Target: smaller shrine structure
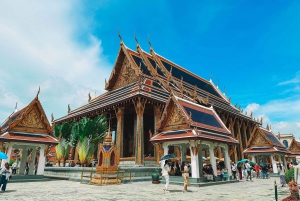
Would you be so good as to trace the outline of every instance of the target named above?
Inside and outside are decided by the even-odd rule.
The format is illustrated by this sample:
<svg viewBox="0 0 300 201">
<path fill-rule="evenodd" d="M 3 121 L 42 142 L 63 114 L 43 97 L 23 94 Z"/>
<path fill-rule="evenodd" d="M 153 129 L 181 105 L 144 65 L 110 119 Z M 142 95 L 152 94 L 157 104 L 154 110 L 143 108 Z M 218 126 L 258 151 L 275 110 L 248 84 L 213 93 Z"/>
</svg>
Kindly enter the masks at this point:
<svg viewBox="0 0 300 201">
<path fill-rule="evenodd" d="M 193 179 L 199 179 L 202 174 L 203 163 L 202 158 L 202 149 L 209 149 L 210 159 L 210 163 L 216 176 L 217 172 L 215 153 L 215 148 L 219 148 L 223 151 L 225 165 L 228 170 L 229 175 L 231 175 L 230 156 L 233 152 L 234 147 L 239 144 L 238 141 L 231 137 L 231 132 L 228 130 L 211 105 L 204 106 L 182 98 L 172 95 L 171 96 L 167 103 L 161 118 L 161 120 L 157 126 L 159 133 L 151 138 L 151 142 L 161 150 L 157 154 L 157 161 L 164 155 L 169 154 L 169 146 L 175 146 L 180 149 L 181 161 L 186 161 L 187 149 L 188 148 L 190 152 L 191 162 L 191 171 Z M 161 164 L 163 167 L 163 162 Z"/>
<path fill-rule="evenodd" d="M 287 155 L 287 158 L 289 158 L 289 161 L 294 163 L 292 164 L 295 164 L 300 157 L 300 142 L 294 139 L 293 139 L 290 144 L 289 148 L 290 154 Z"/>
<path fill-rule="evenodd" d="M 20 160 L 18 165 L 19 169 L 19 175 L 25 175 L 23 174 L 34 175 L 44 175 L 45 160 L 46 156 L 51 149 L 51 147 L 56 145 L 60 142 L 52 136 L 52 128 L 48 120 L 41 104 L 38 98 L 39 92 L 38 92 L 35 98 L 25 107 L 20 110 L 17 109 L 17 105 L 15 110 L 2 124 L 0 130 L 0 149 L 7 154 L 8 158 L 7 160 L 2 160 L 2 168 L 5 163 L 9 161 L 14 150 L 20 151 Z M 29 170 L 26 174 L 25 170 L 27 165 L 29 166 Z"/>
<path fill-rule="evenodd" d="M 248 158 L 255 162 L 260 162 L 260 160 L 267 163 L 271 163 L 273 168 L 273 173 L 278 173 L 277 164 L 277 160 L 279 163 L 283 163 L 286 168 L 287 163 L 286 162 L 286 155 L 291 153 L 290 152 L 279 140 L 271 130 L 271 129 L 267 124 L 267 127 L 265 128 L 257 126 L 255 127 L 247 144 L 247 148 L 244 150 L 244 154 L 248 155 Z"/>
</svg>

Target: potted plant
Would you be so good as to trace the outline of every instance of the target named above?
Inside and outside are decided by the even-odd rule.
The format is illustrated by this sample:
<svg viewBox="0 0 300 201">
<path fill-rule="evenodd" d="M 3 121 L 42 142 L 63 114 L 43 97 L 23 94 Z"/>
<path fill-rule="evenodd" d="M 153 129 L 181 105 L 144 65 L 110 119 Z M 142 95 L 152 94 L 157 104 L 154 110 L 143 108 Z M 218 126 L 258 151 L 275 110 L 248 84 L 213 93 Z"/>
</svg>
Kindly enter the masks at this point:
<svg viewBox="0 0 300 201">
<path fill-rule="evenodd" d="M 160 183 L 159 178 L 160 174 L 159 171 L 160 173 L 160 168 L 157 168 L 155 171 L 155 173 L 152 173 L 152 184 L 159 184 Z"/>
</svg>

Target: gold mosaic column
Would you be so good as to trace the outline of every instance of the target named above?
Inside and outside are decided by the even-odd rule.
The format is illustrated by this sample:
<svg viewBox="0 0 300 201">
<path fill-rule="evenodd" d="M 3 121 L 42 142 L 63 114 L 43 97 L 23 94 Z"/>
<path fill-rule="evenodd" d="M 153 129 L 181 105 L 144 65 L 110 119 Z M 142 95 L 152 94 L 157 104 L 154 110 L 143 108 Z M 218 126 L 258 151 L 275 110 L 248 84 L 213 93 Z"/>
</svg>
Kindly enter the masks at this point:
<svg viewBox="0 0 300 201">
<path fill-rule="evenodd" d="M 118 155 L 119 157 L 123 157 L 123 136 L 124 120 L 124 107 L 119 107 L 117 113 L 116 111 L 117 123 L 117 134 L 116 143 L 116 147 L 118 151 Z"/>
<path fill-rule="evenodd" d="M 157 133 L 157 128 L 158 130 L 157 126 L 160 120 L 161 112 L 161 107 L 159 106 L 154 106 L 154 119 L 155 117 L 154 122 L 155 122 L 154 129 L 154 135 L 158 134 Z M 155 146 L 155 153 L 156 161 L 156 165 L 160 165 L 160 148 L 157 144 L 157 146 Z"/>
<path fill-rule="evenodd" d="M 135 163 L 138 165 L 144 165 L 144 142 L 143 123 L 143 117 L 146 101 L 147 100 L 142 100 L 139 96 L 138 100 L 133 101 L 136 113 L 136 130 L 135 137 L 136 135 L 135 146 Z"/>
</svg>

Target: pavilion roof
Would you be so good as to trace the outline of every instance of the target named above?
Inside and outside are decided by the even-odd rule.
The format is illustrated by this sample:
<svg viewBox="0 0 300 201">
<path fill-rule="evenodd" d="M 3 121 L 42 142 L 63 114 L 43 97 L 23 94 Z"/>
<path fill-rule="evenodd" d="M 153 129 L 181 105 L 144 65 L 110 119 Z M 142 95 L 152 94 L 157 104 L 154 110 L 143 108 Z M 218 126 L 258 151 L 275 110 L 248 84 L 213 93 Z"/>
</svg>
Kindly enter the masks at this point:
<svg viewBox="0 0 300 201">
<path fill-rule="evenodd" d="M 300 142 L 294 139 L 293 139 L 289 147 L 289 151 L 291 152 L 291 155 L 300 155 Z"/>
<path fill-rule="evenodd" d="M 251 136 L 247 144 L 247 147 L 244 151 L 245 154 L 254 153 L 261 153 L 259 152 L 266 153 L 271 153 L 275 152 L 284 153 L 290 153 L 290 152 L 279 140 L 269 127 L 265 128 L 256 126 L 251 134 Z"/>
<path fill-rule="evenodd" d="M 0 141 L 19 142 L 33 143 L 40 144 L 58 144 L 59 142 L 57 139 L 52 136 L 43 134 L 31 133 L 12 132 L 7 132 L 1 135 L 0 136 Z"/>
<path fill-rule="evenodd" d="M 39 91 L 35 98 L 25 107 L 20 110 L 13 113 L 1 124 L 0 141 L 12 141 L 27 142 L 47 144 L 57 144 L 58 142 L 52 135 L 52 128 L 49 122 L 42 106 L 38 98 Z"/>
<path fill-rule="evenodd" d="M 233 138 L 227 135 L 223 135 L 219 133 L 216 133 L 202 130 L 192 129 L 187 129 L 185 130 L 175 130 L 162 132 L 156 135 L 149 140 L 153 143 L 158 142 L 172 141 L 193 140 L 202 140 L 214 142 L 229 144 L 239 144 L 239 142 Z"/>
</svg>

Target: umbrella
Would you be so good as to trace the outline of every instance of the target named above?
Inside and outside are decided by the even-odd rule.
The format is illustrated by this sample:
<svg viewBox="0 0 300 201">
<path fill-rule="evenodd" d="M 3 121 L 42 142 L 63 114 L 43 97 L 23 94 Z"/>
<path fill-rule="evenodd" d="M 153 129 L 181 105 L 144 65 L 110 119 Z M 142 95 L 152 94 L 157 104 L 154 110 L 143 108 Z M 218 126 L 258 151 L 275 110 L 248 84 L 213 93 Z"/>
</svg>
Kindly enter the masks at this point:
<svg viewBox="0 0 300 201">
<path fill-rule="evenodd" d="M 173 154 L 169 154 L 164 156 L 159 160 L 166 160 L 175 158 L 177 157 Z"/>
<path fill-rule="evenodd" d="M 255 162 L 251 161 L 249 161 L 249 164 L 254 166 L 255 164 Z"/>
<path fill-rule="evenodd" d="M 202 156 L 203 161 L 204 160 L 206 160 L 208 159 Z"/>
<path fill-rule="evenodd" d="M 0 159 L 7 159 L 8 158 L 6 154 L 5 153 L 0 151 Z"/>
</svg>

